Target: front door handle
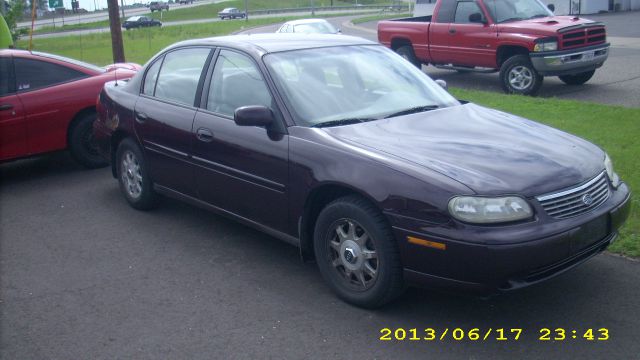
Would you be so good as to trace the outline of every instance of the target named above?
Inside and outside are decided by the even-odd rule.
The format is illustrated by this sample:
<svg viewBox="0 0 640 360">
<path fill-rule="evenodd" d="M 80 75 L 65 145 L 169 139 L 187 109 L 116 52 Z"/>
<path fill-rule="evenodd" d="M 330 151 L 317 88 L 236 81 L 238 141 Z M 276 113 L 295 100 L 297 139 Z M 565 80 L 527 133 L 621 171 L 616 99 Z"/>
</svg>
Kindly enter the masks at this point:
<svg viewBox="0 0 640 360">
<path fill-rule="evenodd" d="M 456 33 L 456 29 L 454 28 L 450 28 L 449 31 L 450 34 L 454 34 Z"/>
<path fill-rule="evenodd" d="M 146 114 L 139 112 L 135 112 L 135 119 L 137 122 L 142 124 L 143 123 L 148 119 L 148 116 Z"/>
<path fill-rule="evenodd" d="M 212 142 L 213 140 L 213 134 L 211 130 L 204 128 L 199 128 L 196 132 L 196 136 L 200 141 L 207 142 Z"/>
<path fill-rule="evenodd" d="M 1 105 L 0 106 L 0 111 L 4 111 L 13 109 L 13 105 L 11 104 L 3 104 Z"/>
</svg>

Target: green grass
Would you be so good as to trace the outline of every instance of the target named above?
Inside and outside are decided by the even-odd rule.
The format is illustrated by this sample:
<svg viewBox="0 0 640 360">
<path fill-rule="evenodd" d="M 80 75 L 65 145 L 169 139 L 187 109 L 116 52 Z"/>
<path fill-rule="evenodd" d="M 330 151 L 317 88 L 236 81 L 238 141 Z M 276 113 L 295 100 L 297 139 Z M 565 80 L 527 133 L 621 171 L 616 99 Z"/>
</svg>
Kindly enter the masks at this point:
<svg viewBox="0 0 640 360">
<path fill-rule="evenodd" d="M 352 22 L 354 24 L 358 24 L 368 22 L 384 20 L 389 19 L 401 18 L 413 16 L 411 14 L 407 13 L 391 13 L 393 14 L 387 13 L 381 13 L 383 14 L 378 14 L 374 15 L 361 17 L 353 19 Z"/>
<path fill-rule="evenodd" d="M 59 32 L 79 30 L 100 28 L 109 27 L 109 22 L 108 20 L 93 22 L 83 23 L 77 24 L 73 24 L 73 19 L 68 19 L 63 27 L 61 23 L 56 25 L 56 27 L 50 26 L 44 26 L 38 29 L 34 30 L 34 34 L 50 33 Z"/>
<path fill-rule="evenodd" d="M 143 64 L 151 57 L 165 47 L 178 41 L 224 35 L 250 27 L 260 26 L 302 18 L 302 16 L 284 16 L 268 18 L 250 19 L 247 23 L 243 20 L 214 22 L 208 23 L 183 25 L 160 28 L 145 28 L 122 32 L 126 59 L 127 61 Z M 97 34 L 76 35 L 54 38 L 39 38 L 33 39 L 33 50 L 57 54 L 99 65 L 106 65 L 112 63 L 111 37 L 110 33 L 95 33 Z M 17 42 L 18 48 L 28 48 L 28 38 Z M 331 16 L 340 16 L 345 14 L 335 14 Z"/>
<path fill-rule="evenodd" d="M 630 108 L 567 100 L 514 96 L 485 92 L 456 89 L 450 91 L 458 98 L 468 100 L 489 107 L 498 109 L 534 120 L 577 135 L 598 145 L 608 152 L 613 161 L 615 170 L 632 190 L 640 189 L 640 165 L 638 161 L 640 154 L 640 142 L 637 138 L 640 134 L 640 108 Z M 632 200 L 632 209 L 630 217 L 623 229 L 620 238 L 608 249 L 613 252 L 635 257 L 640 257 L 640 199 L 636 195 Z"/>
</svg>

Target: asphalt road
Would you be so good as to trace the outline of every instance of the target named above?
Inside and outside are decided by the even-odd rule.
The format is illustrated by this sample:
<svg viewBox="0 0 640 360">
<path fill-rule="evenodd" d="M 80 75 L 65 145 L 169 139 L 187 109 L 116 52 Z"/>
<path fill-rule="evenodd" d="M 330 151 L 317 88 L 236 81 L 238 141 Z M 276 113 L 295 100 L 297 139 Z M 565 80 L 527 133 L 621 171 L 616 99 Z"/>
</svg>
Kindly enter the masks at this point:
<svg viewBox="0 0 640 360">
<path fill-rule="evenodd" d="M 319 358 L 346 359 L 626 359 L 640 359 L 640 318 L 636 312 L 640 305 L 640 263 L 604 253 L 571 271 L 540 285 L 489 299 L 411 289 L 399 300 L 378 311 L 357 309 L 337 299 L 323 282 L 314 264 L 300 262 L 297 248 L 208 212 L 168 199 L 154 212 L 141 212 L 128 207 L 108 169 L 81 170 L 65 152 L 34 159 L 0 165 L 0 359 L 161 359 L 296 359 Z M 450 329 L 446 341 L 379 341 L 381 328 L 417 328 L 422 338 L 424 328 Z M 454 328 L 473 329 L 522 328 L 523 332 L 517 342 L 507 330 L 510 341 L 454 341 L 450 337 Z M 539 341 L 540 328 L 564 328 L 568 332 L 566 341 Z M 609 341 L 587 341 L 581 336 L 588 329 L 608 328 Z"/>
</svg>

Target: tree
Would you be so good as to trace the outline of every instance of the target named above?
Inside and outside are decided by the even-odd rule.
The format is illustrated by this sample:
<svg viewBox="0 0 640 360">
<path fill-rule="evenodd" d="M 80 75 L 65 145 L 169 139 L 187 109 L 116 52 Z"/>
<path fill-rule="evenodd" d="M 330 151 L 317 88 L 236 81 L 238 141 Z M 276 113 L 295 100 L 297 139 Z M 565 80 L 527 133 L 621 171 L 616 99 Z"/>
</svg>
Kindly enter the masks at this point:
<svg viewBox="0 0 640 360">
<path fill-rule="evenodd" d="M 5 19 L 14 42 L 21 36 L 27 34 L 27 29 L 18 29 L 17 24 L 18 20 L 22 18 L 23 11 L 24 7 L 24 2 L 19 0 L 11 3 L 10 9 L 6 13 Z"/>
</svg>

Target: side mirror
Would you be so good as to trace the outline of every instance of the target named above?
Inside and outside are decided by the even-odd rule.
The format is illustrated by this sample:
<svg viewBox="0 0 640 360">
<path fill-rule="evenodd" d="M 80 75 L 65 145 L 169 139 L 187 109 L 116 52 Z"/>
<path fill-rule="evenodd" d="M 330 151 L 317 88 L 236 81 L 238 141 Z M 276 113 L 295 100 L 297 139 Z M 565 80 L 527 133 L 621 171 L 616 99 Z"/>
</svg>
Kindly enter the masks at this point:
<svg viewBox="0 0 640 360">
<path fill-rule="evenodd" d="M 448 86 L 445 80 L 440 79 L 436 79 L 435 82 L 446 91 L 448 91 Z"/>
<path fill-rule="evenodd" d="M 252 105 L 250 106 L 244 106 L 239 108 L 235 110 L 234 115 L 234 119 L 235 123 L 239 126 L 267 126 L 274 122 L 274 117 L 273 113 L 269 107 L 258 105 Z"/>
<path fill-rule="evenodd" d="M 555 12 L 555 5 L 553 4 L 549 4 L 547 5 L 548 9 L 552 12 Z"/>
<path fill-rule="evenodd" d="M 481 23 L 483 24 L 487 22 L 483 19 L 482 14 L 478 13 L 473 13 L 469 15 L 469 22 L 474 23 Z"/>
</svg>

